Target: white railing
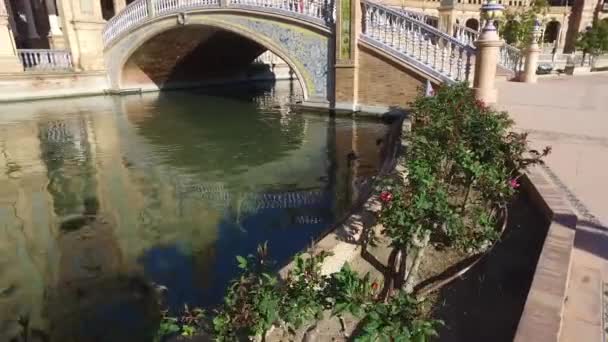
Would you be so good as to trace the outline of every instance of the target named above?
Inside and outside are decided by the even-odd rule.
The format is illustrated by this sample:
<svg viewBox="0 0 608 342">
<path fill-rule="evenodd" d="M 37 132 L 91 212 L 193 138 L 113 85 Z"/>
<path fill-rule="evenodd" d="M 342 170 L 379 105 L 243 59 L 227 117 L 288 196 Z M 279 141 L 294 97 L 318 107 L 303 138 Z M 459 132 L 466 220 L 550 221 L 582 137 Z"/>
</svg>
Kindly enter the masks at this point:
<svg viewBox="0 0 608 342">
<path fill-rule="evenodd" d="M 102 35 L 103 35 L 103 41 L 106 46 L 115 38 L 133 27 L 146 20 L 149 16 L 146 0 L 138 0 L 130 4 L 120 12 L 108 21 L 104 28 Z"/>
<path fill-rule="evenodd" d="M 453 34 L 456 39 L 465 45 L 469 45 L 473 46 L 473 44 L 478 38 L 480 33 L 477 31 L 465 26 L 458 24 L 454 24 L 453 29 Z"/>
<path fill-rule="evenodd" d="M 364 0 L 362 4 L 363 22 L 362 39 L 386 51 L 391 54 L 412 64 L 446 81 L 472 81 L 472 60 L 475 51 L 467 45 L 463 44 L 454 38 L 423 22 L 417 20 L 401 12 L 370 1 Z"/>
<path fill-rule="evenodd" d="M 524 65 L 524 56 L 519 49 L 511 45 L 505 43 L 500 49 L 499 54 L 498 65 L 503 68 L 511 71 L 516 74 L 522 70 Z M 459 24 L 454 24 L 453 29 L 453 34 L 456 39 L 463 44 L 470 46 L 475 50 L 474 42 L 478 40 L 480 32 L 474 30 Z"/>
<path fill-rule="evenodd" d="M 401 8 L 398 11 L 413 19 L 427 24 L 436 28 L 438 27 L 439 19 L 438 17 L 422 12 L 415 11 Z"/>
<path fill-rule="evenodd" d="M 236 7 L 240 6 L 251 7 L 261 7 L 267 9 L 279 10 L 283 12 L 288 12 L 307 17 L 318 19 L 327 22 L 333 22 L 333 10 L 335 2 L 334 1 L 296 0 L 230 0 L 230 6 Z"/>
<path fill-rule="evenodd" d="M 516 75 L 523 70 L 524 66 L 524 57 L 522 53 L 519 49 L 507 44 L 503 44 L 499 50 L 499 54 L 498 65 L 506 69 L 515 73 Z"/>
<path fill-rule="evenodd" d="M 153 4 L 155 13 L 159 15 L 175 12 L 176 10 L 189 9 L 201 7 L 212 7 L 220 5 L 219 1 L 213 0 L 153 0 Z"/>
<path fill-rule="evenodd" d="M 253 63 L 260 64 L 285 64 L 285 63 L 280 57 L 268 50 L 263 53 L 257 57 L 256 58 L 253 62 Z"/>
<path fill-rule="evenodd" d="M 23 65 L 25 71 L 63 71 L 72 70 L 73 67 L 71 55 L 69 51 L 61 50 L 28 49 L 27 49 L 19 49 L 18 52 L 19 58 Z"/>
<path fill-rule="evenodd" d="M 276 12 L 304 19 L 312 20 L 316 23 L 329 27 L 334 20 L 335 4 L 334 0 L 228 0 L 224 2 L 219 0 L 136 0 L 107 22 L 103 32 L 103 40 L 105 48 L 111 44 L 116 38 L 143 23 L 158 17 L 205 8 L 217 8 L 224 6 L 237 8 L 241 7 L 258 10 L 264 12 Z"/>
</svg>

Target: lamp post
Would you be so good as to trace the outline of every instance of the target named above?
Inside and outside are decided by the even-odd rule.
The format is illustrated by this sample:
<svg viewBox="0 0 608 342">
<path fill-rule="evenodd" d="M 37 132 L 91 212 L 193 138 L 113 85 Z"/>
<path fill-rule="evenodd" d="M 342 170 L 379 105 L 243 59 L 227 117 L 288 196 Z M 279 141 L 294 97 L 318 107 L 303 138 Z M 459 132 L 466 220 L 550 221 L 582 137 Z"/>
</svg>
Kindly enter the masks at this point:
<svg viewBox="0 0 608 342">
<path fill-rule="evenodd" d="M 474 81 L 474 90 L 476 98 L 486 103 L 495 103 L 497 99 L 497 91 L 495 87 L 496 69 L 498 62 L 500 48 L 504 43 L 499 36 L 494 21 L 502 15 L 504 7 L 495 0 L 487 0 L 481 8 L 482 13 L 482 17 L 485 21 L 482 31 L 478 39 L 475 43 L 477 50 Z"/>
</svg>

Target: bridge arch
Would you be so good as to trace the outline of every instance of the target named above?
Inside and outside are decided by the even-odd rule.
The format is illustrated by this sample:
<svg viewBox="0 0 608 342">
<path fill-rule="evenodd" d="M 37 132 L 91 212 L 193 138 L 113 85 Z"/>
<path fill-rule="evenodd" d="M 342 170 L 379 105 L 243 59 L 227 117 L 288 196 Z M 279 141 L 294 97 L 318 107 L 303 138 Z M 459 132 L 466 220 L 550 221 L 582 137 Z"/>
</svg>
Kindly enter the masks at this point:
<svg viewBox="0 0 608 342">
<path fill-rule="evenodd" d="M 199 27 L 228 32 L 253 42 L 277 55 L 287 63 L 297 77 L 302 87 L 305 100 L 315 102 L 325 102 L 329 100 L 331 89 L 333 58 L 332 46 L 333 40 L 331 30 L 315 21 L 310 21 L 278 15 L 274 13 L 262 13 L 240 8 L 217 8 L 190 12 L 174 13 L 145 21 L 108 41 L 104 53 L 111 85 L 113 90 L 121 90 L 126 88 L 122 78 L 127 61 L 142 46 L 165 32 L 182 28 Z"/>
</svg>

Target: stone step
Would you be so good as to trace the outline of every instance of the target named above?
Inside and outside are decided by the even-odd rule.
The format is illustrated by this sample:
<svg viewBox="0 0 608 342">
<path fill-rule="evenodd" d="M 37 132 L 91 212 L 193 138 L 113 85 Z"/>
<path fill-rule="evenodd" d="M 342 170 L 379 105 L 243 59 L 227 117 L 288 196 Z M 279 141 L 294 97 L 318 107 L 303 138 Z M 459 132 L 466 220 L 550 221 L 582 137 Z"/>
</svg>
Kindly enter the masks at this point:
<svg viewBox="0 0 608 342">
<path fill-rule="evenodd" d="M 590 267 L 579 262 L 578 258 L 574 254 L 568 286 L 566 293 L 566 301 L 564 307 L 562 326 L 559 341 L 562 342 L 581 341 L 590 342 L 603 340 L 603 322 L 602 318 L 603 312 L 602 273 L 599 268 L 594 267 Z M 579 251 L 575 250 L 575 254 Z"/>
</svg>

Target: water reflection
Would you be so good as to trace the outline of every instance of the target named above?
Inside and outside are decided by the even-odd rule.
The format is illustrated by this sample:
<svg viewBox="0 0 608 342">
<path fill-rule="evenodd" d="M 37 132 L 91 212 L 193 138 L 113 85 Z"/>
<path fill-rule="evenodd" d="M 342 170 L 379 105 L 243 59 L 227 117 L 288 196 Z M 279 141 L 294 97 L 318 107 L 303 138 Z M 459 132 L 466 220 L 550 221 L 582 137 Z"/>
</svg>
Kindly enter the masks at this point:
<svg viewBox="0 0 608 342">
<path fill-rule="evenodd" d="M 146 341 L 158 322 L 160 284 L 169 289 L 162 300 L 175 310 L 186 302 L 196 305 L 213 305 L 220 299 L 227 281 L 235 275 L 234 255 L 251 253 L 258 243 L 268 240 L 274 257 L 281 262 L 340 219 L 357 195 L 354 183 L 376 173 L 381 147 L 375 142 L 386 133 L 383 124 L 290 112 L 286 104 L 290 98 L 289 85 L 278 83 L 275 88 L 240 88 L 236 98 L 190 92 L 61 100 L 5 105 L 0 109 L 0 341 Z"/>
</svg>

